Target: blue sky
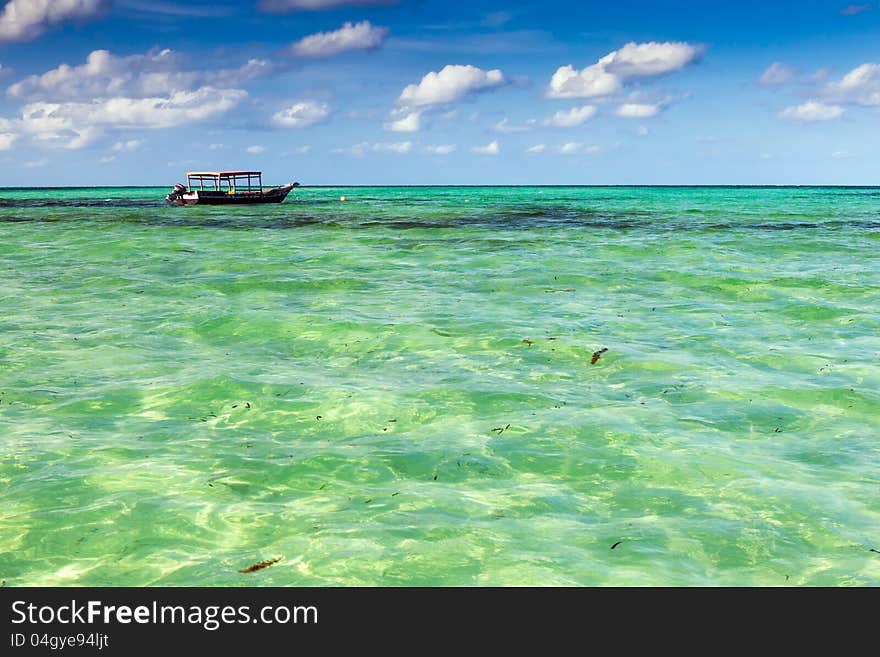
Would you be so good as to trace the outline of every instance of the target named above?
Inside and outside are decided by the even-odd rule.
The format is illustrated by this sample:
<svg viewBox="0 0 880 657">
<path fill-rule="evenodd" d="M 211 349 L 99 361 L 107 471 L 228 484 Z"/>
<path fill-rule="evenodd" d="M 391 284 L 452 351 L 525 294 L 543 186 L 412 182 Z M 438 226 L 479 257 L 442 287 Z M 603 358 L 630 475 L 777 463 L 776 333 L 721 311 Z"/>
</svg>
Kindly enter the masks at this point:
<svg viewBox="0 0 880 657">
<path fill-rule="evenodd" d="M 188 0 L 0 0 L 0 185 L 171 185 L 190 169 L 262 168 L 266 181 L 327 184 L 880 184 L 880 4 L 877 0 L 715 3 L 644 1 L 444 2 L 432 0 Z"/>
</svg>

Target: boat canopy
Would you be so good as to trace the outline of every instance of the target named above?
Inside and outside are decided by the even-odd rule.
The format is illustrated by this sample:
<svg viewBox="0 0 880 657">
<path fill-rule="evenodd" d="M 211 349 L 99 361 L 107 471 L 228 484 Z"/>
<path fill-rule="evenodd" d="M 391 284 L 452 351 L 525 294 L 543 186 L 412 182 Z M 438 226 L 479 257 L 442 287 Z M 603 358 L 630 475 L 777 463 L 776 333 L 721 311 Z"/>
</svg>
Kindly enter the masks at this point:
<svg viewBox="0 0 880 657">
<path fill-rule="evenodd" d="M 200 189 L 211 188 L 218 190 L 225 188 L 233 189 L 237 188 L 256 189 L 262 189 L 261 171 L 224 171 L 202 172 L 187 172 L 188 184 L 191 189 L 196 187 Z"/>
</svg>

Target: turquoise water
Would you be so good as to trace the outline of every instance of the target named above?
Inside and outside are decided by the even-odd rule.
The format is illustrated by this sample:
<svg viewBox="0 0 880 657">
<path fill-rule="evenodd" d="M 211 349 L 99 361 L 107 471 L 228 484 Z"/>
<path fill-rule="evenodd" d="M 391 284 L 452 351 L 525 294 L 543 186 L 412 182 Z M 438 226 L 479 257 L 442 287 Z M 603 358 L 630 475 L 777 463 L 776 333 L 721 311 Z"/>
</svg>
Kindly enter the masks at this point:
<svg viewBox="0 0 880 657">
<path fill-rule="evenodd" d="M 280 206 L 242 208 L 164 207 L 165 189 L 0 190 L 0 578 L 14 585 L 880 585 L 880 188 L 553 188 L 302 188 Z M 255 562 L 278 558 L 276 565 L 247 575 L 237 572 Z"/>
</svg>

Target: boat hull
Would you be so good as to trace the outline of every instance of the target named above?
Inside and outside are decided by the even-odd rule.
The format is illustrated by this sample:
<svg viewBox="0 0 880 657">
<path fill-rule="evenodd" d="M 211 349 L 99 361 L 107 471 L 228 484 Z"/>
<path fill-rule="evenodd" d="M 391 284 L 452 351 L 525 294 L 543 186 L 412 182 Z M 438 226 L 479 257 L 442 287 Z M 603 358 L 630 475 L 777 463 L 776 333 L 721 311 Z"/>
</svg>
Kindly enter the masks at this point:
<svg viewBox="0 0 880 657">
<path fill-rule="evenodd" d="M 209 190 L 197 190 L 179 193 L 174 192 L 166 196 L 167 203 L 184 206 L 193 205 L 243 205 L 277 203 L 282 203 L 296 184 L 294 183 L 257 192 L 242 192 L 231 194 L 225 192 Z"/>
</svg>

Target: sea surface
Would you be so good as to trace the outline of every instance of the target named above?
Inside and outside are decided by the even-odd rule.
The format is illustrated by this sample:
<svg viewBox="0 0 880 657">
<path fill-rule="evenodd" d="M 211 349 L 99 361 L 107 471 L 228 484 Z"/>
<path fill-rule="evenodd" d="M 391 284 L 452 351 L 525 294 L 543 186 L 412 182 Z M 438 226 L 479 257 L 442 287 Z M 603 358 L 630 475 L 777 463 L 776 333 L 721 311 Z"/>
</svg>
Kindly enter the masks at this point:
<svg viewBox="0 0 880 657">
<path fill-rule="evenodd" d="M 6 585 L 379 585 L 641 585 L 880 586 L 880 188 L 425 187 L 369 188 L 298 188 L 282 206 L 166 208 L 163 188 L 1 189 L 0 208 L 0 577 Z M 239 573 L 255 562 L 280 560 L 256 572 Z"/>
</svg>

